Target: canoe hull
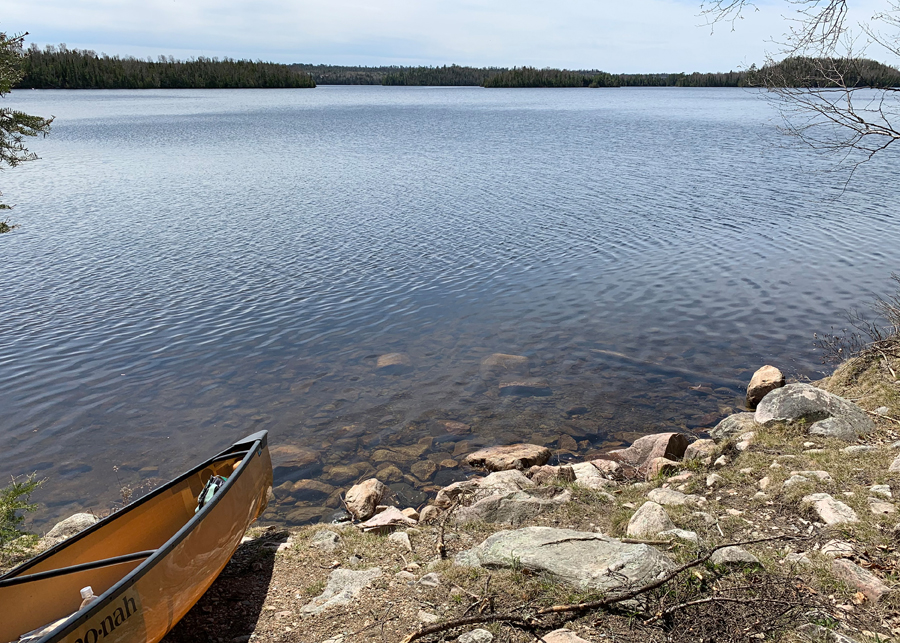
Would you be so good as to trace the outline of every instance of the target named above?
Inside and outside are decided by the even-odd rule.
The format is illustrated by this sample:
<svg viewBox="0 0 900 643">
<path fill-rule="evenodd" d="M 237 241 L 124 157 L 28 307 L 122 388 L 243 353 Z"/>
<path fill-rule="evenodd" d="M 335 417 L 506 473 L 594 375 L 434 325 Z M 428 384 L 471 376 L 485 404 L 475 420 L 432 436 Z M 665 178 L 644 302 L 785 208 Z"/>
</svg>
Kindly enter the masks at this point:
<svg viewBox="0 0 900 643">
<path fill-rule="evenodd" d="M 43 604 L 47 611 L 43 623 L 60 617 L 60 602 L 79 601 L 76 587 L 90 585 L 106 590 L 85 611 L 77 613 L 55 632 L 42 638 L 40 643 L 157 642 L 185 615 L 215 580 L 236 550 L 247 527 L 264 511 L 272 481 L 272 471 L 265 433 L 248 437 L 256 439 L 250 445 L 240 441 L 235 447 L 253 448 L 245 455 L 223 461 L 195 474 L 198 480 L 188 479 L 147 503 L 150 512 L 193 511 L 184 505 L 195 504 L 197 481 L 210 475 L 210 469 L 221 475 L 225 468 L 237 467 L 226 484 L 196 516 L 188 520 L 147 559 L 67 575 L 64 582 L 53 579 L 6 588 L 20 591 L 8 595 L 19 608 L 40 612 Z M 61 564 L 53 558 L 63 559 L 63 565 L 70 564 L 63 543 L 58 553 L 24 571 L 25 575 Z M 96 550 L 104 542 L 102 528 L 85 537 L 81 549 Z M 77 610 L 77 602 L 73 608 L 68 604 L 63 609 L 63 614 Z M 16 634 L 1 641 L 13 640 L 22 632 L 21 628 Z M 140 524 L 140 516 L 136 511 L 132 521 Z M 106 556 L 121 555 L 116 550 Z M 72 544 L 77 553 L 79 542 Z M 115 529 L 114 520 L 107 529 Z"/>
</svg>

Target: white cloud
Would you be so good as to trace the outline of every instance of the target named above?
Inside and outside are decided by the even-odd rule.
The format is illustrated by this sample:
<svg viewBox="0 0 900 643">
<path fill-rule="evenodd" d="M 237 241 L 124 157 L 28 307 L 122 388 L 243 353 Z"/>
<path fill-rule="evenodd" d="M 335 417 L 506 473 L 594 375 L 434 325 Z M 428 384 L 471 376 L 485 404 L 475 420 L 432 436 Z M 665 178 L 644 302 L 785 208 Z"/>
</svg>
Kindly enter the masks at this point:
<svg viewBox="0 0 900 643">
<path fill-rule="evenodd" d="M 525 65 L 604 69 L 616 72 L 683 71 L 723 71 L 763 61 L 767 37 L 783 33 L 785 2 L 760 4 L 760 11 L 746 13 L 733 33 L 726 25 L 711 34 L 698 15 L 700 3 L 687 0 L 565 0 L 555 3 L 533 0 L 334 0 L 326 1 L 296 0 L 5 0 L 2 28 L 7 32 L 30 31 L 30 40 L 40 44 L 66 42 L 69 46 L 88 48 L 112 54 L 245 57 L 279 61 L 348 64 L 420 64 Z M 876 6 L 875 0 L 853 6 Z"/>
</svg>

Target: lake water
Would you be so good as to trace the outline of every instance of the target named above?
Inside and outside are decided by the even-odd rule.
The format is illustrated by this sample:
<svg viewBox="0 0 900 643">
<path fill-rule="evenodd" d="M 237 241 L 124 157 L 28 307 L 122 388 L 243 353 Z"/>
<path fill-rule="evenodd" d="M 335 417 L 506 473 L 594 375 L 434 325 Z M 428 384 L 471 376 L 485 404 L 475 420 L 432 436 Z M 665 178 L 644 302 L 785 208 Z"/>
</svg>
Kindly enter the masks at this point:
<svg viewBox="0 0 900 643">
<path fill-rule="evenodd" d="M 564 457 L 581 456 L 659 429 L 702 431 L 742 405 L 743 386 L 757 367 L 771 362 L 795 377 L 818 377 L 822 369 L 812 336 L 842 322 L 842 312 L 887 291 L 891 271 L 900 268 L 896 157 L 882 156 L 861 169 L 840 198 L 841 178 L 827 172 L 833 163 L 786 144 L 774 130 L 776 113 L 754 93 L 740 89 L 486 90 L 479 88 L 320 87 L 312 90 L 14 92 L 4 103 L 34 114 L 57 116 L 51 137 L 29 144 L 43 159 L 2 173 L 2 191 L 22 229 L 0 237 L 0 476 L 37 471 L 46 478 L 37 525 L 87 507 L 101 513 L 117 502 L 122 485 L 142 492 L 250 432 L 267 429 L 280 466 L 276 481 L 311 477 L 340 489 L 390 462 L 402 470 L 393 487 L 408 502 L 466 473 L 449 462 L 484 444 L 535 440 Z M 527 356 L 530 376 L 547 380 L 551 396 L 501 396 L 497 380 L 483 377 L 480 362 L 494 352 Z M 331 514 L 337 500 L 321 485 L 290 497 L 283 486 L 269 519 L 301 523 Z M 405 353 L 413 368 L 397 376 L 378 372 L 375 359 L 386 353 Z M 418 460 L 433 461 L 438 472 L 424 481 L 409 474 Z"/>
</svg>

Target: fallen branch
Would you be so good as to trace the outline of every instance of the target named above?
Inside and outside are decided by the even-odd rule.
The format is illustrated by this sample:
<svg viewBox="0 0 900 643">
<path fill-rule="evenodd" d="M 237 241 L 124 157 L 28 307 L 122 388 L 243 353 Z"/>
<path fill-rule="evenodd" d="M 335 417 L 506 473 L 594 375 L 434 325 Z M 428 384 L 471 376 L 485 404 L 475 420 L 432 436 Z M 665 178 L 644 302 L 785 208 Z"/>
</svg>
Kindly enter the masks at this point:
<svg viewBox="0 0 900 643">
<path fill-rule="evenodd" d="M 607 607 L 629 600 L 664 585 L 682 572 L 706 563 L 716 551 L 728 547 L 749 545 L 780 540 L 805 540 L 809 538 L 780 535 L 765 538 L 727 543 L 715 546 L 705 554 L 676 568 L 660 579 L 630 591 L 600 600 L 568 605 L 557 605 L 541 609 L 536 612 L 537 617 L 553 614 L 578 612 Z M 489 623 L 507 623 L 525 628 L 536 628 L 541 626 L 540 618 L 518 616 L 508 612 L 499 614 L 485 614 L 462 618 L 422 627 L 406 636 L 400 643 L 409 643 L 425 636 L 442 632 L 467 625 Z"/>
<path fill-rule="evenodd" d="M 883 351 L 879 350 L 878 352 L 880 353 L 884 361 L 885 366 L 887 367 L 895 381 L 898 379 L 896 374 L 889 362 L 887 357 Z"/>
<path fill-rule="evenodd" d="M 656 581 L 622 594 L 584 603 L 551 606 L 538 611 L 538 615 L 567 612 L 577 612 L 606 607 L 629 600 L 663 585 L 682 572 L 705 563 L 717 551 L 728 547 L 749 545 L 777 540 L 802 540 L 800 538 L 783 535 L 754 540 L 728 543 L 715 546 L 703 555 L 678 567 Z"/>
<path fill-rule="evenodd" d="M 438 536 L 436 546 L 437 553 L 440 559 L 443 560 L 447 558 L 447 554 L 444 539 L 445 528 L 447 523 L 453 512 L 459 504 L 460 496 L 456 497 L 451 505 L 447 510 L 440 523 Z"/>
<path fill-rule="evenodd" d="M 532 627 L 534 621 L 522 617 L 508 614 L 496 614 L 492 615 L 481 615 L 457 619 L 443 623 L 423 627 L 402 639 L 401 643 L 409 643 L 425 636 L 468 625 L 495 622 L 504 623 L 508 623 L 528 628 Z"/>
</svg>

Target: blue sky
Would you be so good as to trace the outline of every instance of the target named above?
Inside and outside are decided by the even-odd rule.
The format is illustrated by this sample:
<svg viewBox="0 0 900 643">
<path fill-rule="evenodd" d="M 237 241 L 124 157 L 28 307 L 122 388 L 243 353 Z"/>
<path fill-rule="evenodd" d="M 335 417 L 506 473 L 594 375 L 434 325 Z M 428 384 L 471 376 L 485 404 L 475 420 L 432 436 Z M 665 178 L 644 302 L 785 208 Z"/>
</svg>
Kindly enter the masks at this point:
<svg viewBox="0 0 900 643">
<path fill-rule="evenodd" d="M 762 62 L 767 49 L 775 49 L 767 39 L 785 32 L 786 3 L 769 0 L 758 3 L 759 11 L 749 11 L 732 32 L 730 25 L 719 26 L 712 34 L 699 15 L 700 0 L 559 0 L 555 2 L 528 0 L 243 0 L 4 0 L 0 28 L 8 33 L 30 31 L 29 42 L 60 44 L 112 54 L 156 57 L 159 53 L 184 58 L 203 55 L 291 62 L 380 65 L 397 64 L 504 66 L 522 65 L 602 69 L 615 72 L 726 71 Z M 865 18 L 879 2 L 863 0 L 854 4 Z"/>
</svg>

